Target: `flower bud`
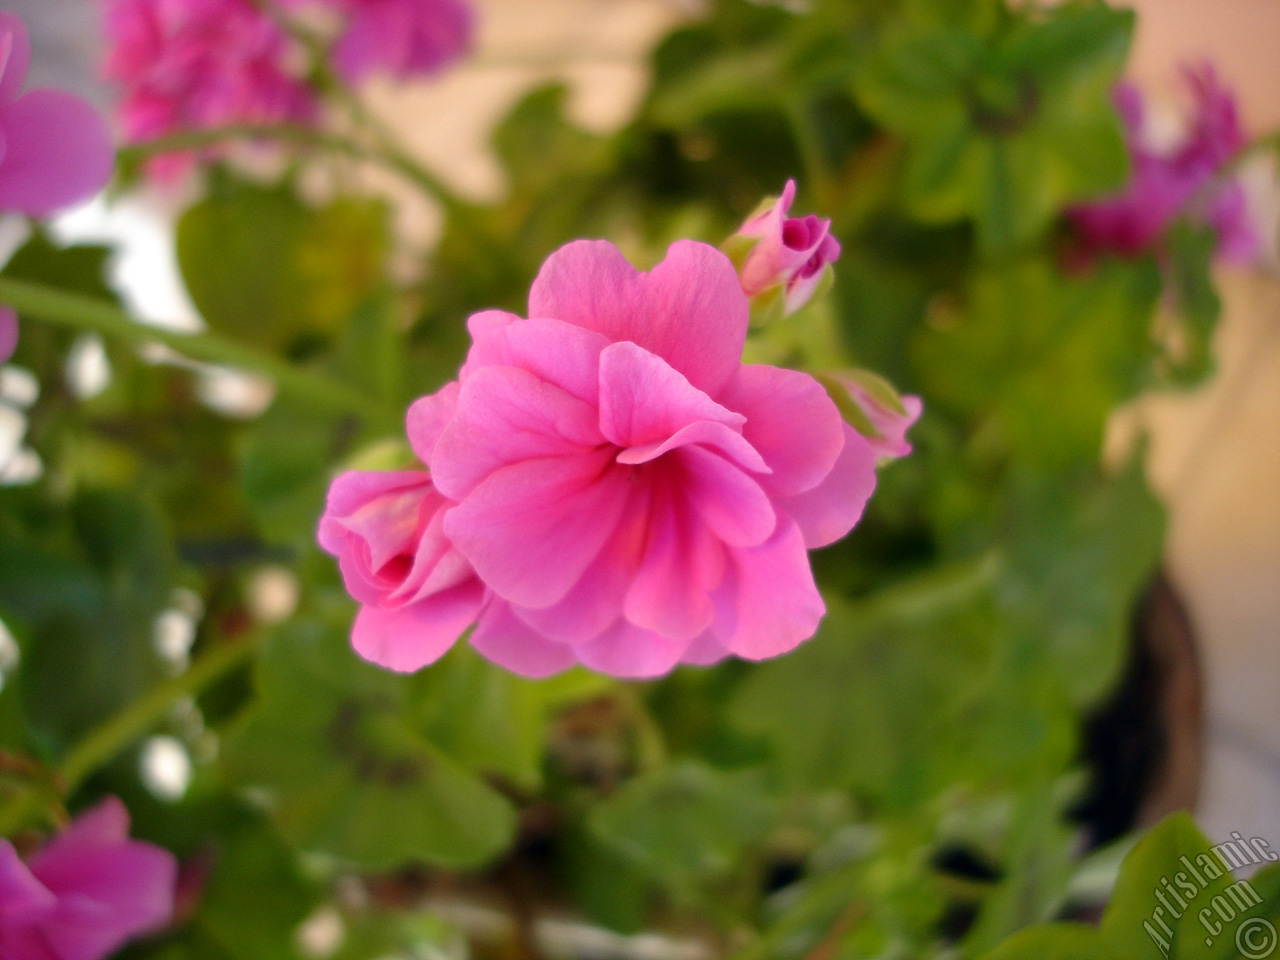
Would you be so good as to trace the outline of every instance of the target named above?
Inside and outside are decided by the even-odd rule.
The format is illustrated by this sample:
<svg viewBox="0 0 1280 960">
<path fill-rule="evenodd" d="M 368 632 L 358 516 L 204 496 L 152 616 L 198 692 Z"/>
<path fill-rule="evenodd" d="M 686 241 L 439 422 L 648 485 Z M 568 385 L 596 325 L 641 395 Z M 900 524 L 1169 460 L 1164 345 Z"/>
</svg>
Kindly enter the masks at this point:
<svg viewBox="0 0 1280 960">
<path fill-rule="evenodd" d="M 792 314 L 807 304 L 829 273 L 827 269 L 841 254 L 840 244 L 830 233 L 830 221 L 816 216 L 790 217 L 788 213 L 794 198 L 796 187 L 794 180 L 789 180 L 781 196 L 766 201 L 726 243 L 726 250 L 739 266 L 739 278 L 744 292 L 758 304 L 776 299 L 780 303 L 782 315 Z"/>
<path fill-rule="evenodd" d="M 868 440 L 880 463 L 906 456 L 913 449 L 906 438 L 907 430 L 921 417 L 922 401 L 918 396 L 901 395 L 883 378 L 864 370 L 846 370 L 819 376 L 845 420 Z"/>
</svg>

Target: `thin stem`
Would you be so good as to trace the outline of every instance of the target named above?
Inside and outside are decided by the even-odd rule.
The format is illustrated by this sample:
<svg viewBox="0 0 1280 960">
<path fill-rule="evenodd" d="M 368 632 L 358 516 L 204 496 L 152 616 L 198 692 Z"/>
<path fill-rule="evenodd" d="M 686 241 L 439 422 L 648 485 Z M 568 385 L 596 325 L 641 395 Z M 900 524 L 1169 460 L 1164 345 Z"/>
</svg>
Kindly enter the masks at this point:
<svg viewBox="0 0 1280 960">
<path fill-rule="evenodd" d="M 384 146 L 377 149 L 371 149 L 349 138 L 299 124 L 230 124 L 207 129 L 183 131 L 126 146 L 119 150 L 118 155 L 123 162 L 139 162 L 153 156 L 179 150 L 199 149 L 239 140 L 276 140 L 338 153 L 363 161 L 381 165 L 397 173 L 421 189 L 455 215 L 473 217 L 475 208 L 458 198 L 448 186 L 401 150 Z"/>
<path fill-rule="evenodd" d="M 664 736 L 643 698 L 633 685 L 623 682 L 614 689 L 617 700 L 626 710 L 630 717 L 636 741 L 638 767 L 643 773 L 663 767 L 668 758 L 668 752 Z"/>
<path fill-rule="evenodd" d="M 89 777 L 163 720 L 176 703 L 195 696 L 237 667 L 247 662 L 256 651 L 266 632 L 251 633 L 248 638 L 234 643 L 223 643 L 200 657 L 182 674 L 160 684 L 89 734 L 74 747 L 57 768 L 55 777 L 63 796 L 69 796 Z M 31 819 L 47 796 L 45 791 L 30 786 L 0 809 L 0 836 L 9 835 Z"/>
<path fill-rule="evenodd" d="M 121 308 L 97 299 L 63 291 L 41 284 L 0 276 L 0 302 L 13 308 L 21 315 L 138 344 L 160 343 L 193 360 L 259 373 L 273 380 L 281 392 L 288 393 L 319 408 L 358 414 L 380 424 L 392 424 L 399 418 L 390 408 L 342 383 L 294 366 L 268 353 L 227 340 L 208 332 L 185 332 L 139 323 Z"/>
</svg>

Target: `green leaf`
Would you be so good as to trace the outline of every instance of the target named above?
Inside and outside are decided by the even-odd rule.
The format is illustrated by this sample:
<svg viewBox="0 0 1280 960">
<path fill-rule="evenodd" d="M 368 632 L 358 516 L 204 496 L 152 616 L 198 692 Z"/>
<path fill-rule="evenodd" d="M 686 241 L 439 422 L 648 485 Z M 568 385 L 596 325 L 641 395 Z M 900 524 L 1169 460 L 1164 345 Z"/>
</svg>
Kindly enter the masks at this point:
<svg viewBox="0 0 1280 960">
<path fill-rule="evenodd" d="M 370 201 L 340 200 L 318 210 L 309 209 L 288 187 L 263 187 L 223 180 L 208 197 L 187 210 L 178 223 L 176 239 L 178 262 L 188 291 L 199 312 L 215 331 L 280 350 L 291 348 L 308 337 L 331 335 L 345 325 L 355 307 L 382 281 L 388 241 L 385 206 Z"/>
<path fill-rule="evenodd" d="M 152 645 L 155 618 L 167 603 L 178 567 L 167 525 L 153 502 L 124 492 L 87 489 L 76 496 L 65 513 L 46 504 L 32 505 L 23 519 L 10 515 L 0 525 L 0 614 L 22 625 L 23 646 L 19 679 L 24 710 L 34 729 L 49 738 L 48 746 L 59 747 L 116 713 L 163 675 Z M 17 491 L 7 491 L 9 497 L 23 496 Z"/>
<path fill-rule="evenodd" d="M 1186 813 L 1177 813 L 1161 822 L 1144 836 L 1126 858 L 1100 928 L 1108 946 L 1115 954 L 1136 960 L 1215 960 L 1235 957 L 1235 924 L 1261 907 L 1274 911 L 1276 904 L 1257 904 L 1261 896 L 1245 881 L 1236 881 L 1225 867 L 1227 863 Z M 1219 901 L 1226 915 L 1213 913 Z"/>
<path fill-rule="evenodd" d="M 1121 960 L 1121 956 L 1107 950 L 1095 928 L 1081 924 L 1062 923 L 1033 927 L 1014 935 L 998 947 L 982 956 L 982 960 Z"/>
<path fill-rule="evenodd" d="M 741 869 L 745 858 L 758 847 L 774 823 L 774 805 L 759 770 L 724 772 L 693 762 L 684 762 L 637 777 L 591 811 L 590 826 L 601 840 L 684 898 L 711 883 L 728 879 Z"/>
<path fill-rule="evenodd" d="M 365 868 L 388 869 L 416 859 L 447 867 L 475 867 L 490 860 L 508 846 L 515 829 L 515 814 L 509 803 L 430 740 L 413 709 L 415 678 L 395 675 L 360 661 L 350 650 L 340 619 L 331 629 L 304 618 L 282 631 L 261 659 L 257 676 L 258 699 L 227 745 L 226 768 L 236 782 L 262 792 L 282 833 L 300 849 L 319 852 Z"/>
</svg>

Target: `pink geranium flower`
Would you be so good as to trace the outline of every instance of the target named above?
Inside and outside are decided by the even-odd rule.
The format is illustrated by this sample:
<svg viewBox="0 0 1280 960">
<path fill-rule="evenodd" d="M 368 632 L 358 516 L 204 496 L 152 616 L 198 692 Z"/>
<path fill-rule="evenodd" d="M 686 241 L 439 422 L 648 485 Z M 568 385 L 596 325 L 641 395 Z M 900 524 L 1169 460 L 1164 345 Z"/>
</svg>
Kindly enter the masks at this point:
<svg viewBox="0 0 1280 960">
<path fill-rule="evenodd" d="M 780 286 L 784 299 L 784 313 L 795 313 L 809 301 L 828 267 L 837 260 L 841 252 L 840 244 L 830 233 L 830 220 L 811 215 L 793 218 L 788 214 L 796 193 L 795 181 L 789 179 L 781 196 L 748 219 L 739 229 L 730 243 L 749 241 L 751 245 L 740 269 L 741 286 L 748 296 L 754 298 Z"/>
<path fill-rule="evenodd" d="M 291 69 L 292 45 L 281 29 L 249 0 L 104 0 L 109 51 L 103 72 L 122 87 L 119 116 L 129 141 L 139 141 L 174 133 L 238 124 L 297 122 L 311 122 L 317 110 L 313 92 Z M 149 169 L 158 176 L 171 179 L 186 172 L 199 154 L 179 151 L 154 158 Z"/>
<path fill-rule="evenodd" d="M 408 78 L 436 73 L 463 55 L 470 47 L 474 30 L 474 15 L 471 6 L 463 0 L 328 0 L 343 10 L 349 20 L 332 53 L 335 69 L 350 82 L 359 82 L 371 74 L 381 72 L 397 78 Z"/>
<path fill-rule="evenodd" d="M 1114 96 L 1126 131 L 1132 167 L 1128 186 L 1114 196 L 1073 209 L 1068 215 L 1082 244 L 1081 254 L 1086 261 L 1106 252 L 1128 257 L 1158 250 L 1170 226 L 1184 215 L 1216 228 L 1219 254 L 1225 259 L 1245 263 L 1257 254 L 1260 239 L 1250 220 L 1244 191 L 1237 179 L 1224 178 L 1225 169 L 1246 143 L 1233 95 L 1222 86 L 1211 66 L 1183 70 L 1193 107 L 1186 134 L 1174 149 L 1153 148 L 1142 97 L 1136 86 L 1122 84 Z"/>
<path fill-rule="evenodd" d="M 824 612 L 806 552 L 842 538 L 856 523 L 875 485 L 875 449 L 845 423 L 824 388 L 806 373 L 741 362 L 749 308 L 732 263 L 713 247 L 687 240 L 675 244 L 654 271 L 639 273 L 606 241 L 577 241 L 551 255 L 532 286 L 528 319 L 493 310 L 469 320 L 473 345 L 457 382 L 417 402 L 408 413 L 408 439 L 429 473 L 349 474 L 336 480 L 320 530 L 321 545 L 339 557 L 348 589 L 363 603 L 354 638 L 361 654 L 394 669 L 414 669 L 441 657 L 473 617 L 478 620 L 470 641 L 484 656 L 523 675 L 542 676 L 579 662 L 600 672 L 629 677 L 661 675 L 680 662 L 706 664 L 731 655 L 756 660 L 784 653 L 813 634 Z"/>
<path fill-rule="evenodd" d="M 77 818 L 25 864 L 8 842 L 0 839 L 0 956 L 7 960 L 102 960 L 131 940 L 164 926 L 172 917 L 178 864 L 171 854 L 150 844 L 128 839 L 129 815 L 120 800 L 109 798 Z"/>
</svg>

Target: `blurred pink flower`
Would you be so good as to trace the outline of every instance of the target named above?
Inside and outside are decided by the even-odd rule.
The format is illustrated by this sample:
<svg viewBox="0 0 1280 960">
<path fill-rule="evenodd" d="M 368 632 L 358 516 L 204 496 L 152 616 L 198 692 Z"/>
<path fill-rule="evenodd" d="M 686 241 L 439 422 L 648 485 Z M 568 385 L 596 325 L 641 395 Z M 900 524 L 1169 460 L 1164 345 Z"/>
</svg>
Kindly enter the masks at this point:
<svg viewBox="0 0 1280 960">
<path fill-rule="evenodd" d="M 106 28 L 109 50 L 103 72 L 123 88 L 119 113 L 127 140 L 140 141 L 171 134 L 237 124 L 311 122 L 317 111 L 312 90 L 290 70 L 292 51 L 289 39 L 276 24 L 249 0 L 105 0 Z M 187 172 L 199 154 L 193 151 L 177 151 L 154 158 L 148 169 L 163 179 L 173 179 Z"/>
<path fill-rule="evenodd" d="M 43 90 L 20 93 L 32 58 L 29 38 L 22 20 L 12 12 L 0 11 L 0 209 L 44 217 L 58 208 L 90 197 L 106 185 L 113 168 L 113 152 L 109 130 L 97 112 L 83 99 L 61 91 Z"/>
<path fill-rule="evenodd" d="M 730 655 L 756 660 L 784 653 L 813 634 L 824 612 L 805 551 L 842 538 L 854 526 L 875 486 L 876 453 L 868 441 L 845 424 L 824 388 L 806 373 L 741 363 L 749 307 L 730 260 L 708 245 L 682 240 L 651 273 L 637 272 L 609 242 L 577 241 L 551 255 L 531 288 L 528 320 L 496 310 L 476 314 L 468 321 L 474 344 L 456 382 L 410 408 L 409 440 L 430 473 L 386 474 L 383 480 L 338 478 L 321 531 L 321 543 L 342 558 L 348 587 L 360 601 L 381 611 L 356 629 L 357 649 L 385 666 L 407 670 L 440 657 L 462 631 L 461 616 L 441 615 L 442 597 L 471 583 L 457 566 L 461 559 L 484 586 L 483 600 L 468 592 L 466 603 L 480 611 L 471 642 L 484 656 L 523 675 L 544 676 L 579 662 L 602 673 L 631 677 L 660 675 L 680 663 L 710 663 Z M 331 524 L 343 516 L 341 539 Z"/>
<path fill-rule="evenodd" d="M 755 242 L 742 264 L 740 275 L 741 286 L 749 297 L 755 297 L 779 285 L 783 287 L 786 314 L 794 313 L 807 303 L 821 279 L 825 268 L 837 260 L 841 251 L 840 243 L 830 234 L 830 220 L 811 215 L 801 218 L 788 216 L 796 191 L 795 181 L 789 179 L 782 194 L 765 209 L 755 214 L 740 227 L 735 237 Z"/>
<path fill-rule="evenodd" d="M 129 815 L 120 800 L 109 798 L 80 816 L 24 864 L 8 842 L 0 839 L 0 956 L 7 960 L 102 960 L 132 939 L 154 931 L 169 922 L 173 912 L 177 865 L 173 855 L 151 844 L 128 839 Z"/>
<path fill-rule="evenodd" d="M 109 181 L 114 163 L 114 153 L 106 123 L 85 100 L 58 90 L 38 90 L 21 93 L 30 64 L 31 51 L 28 33 L 22 20 L 12 12 L 0 11 L 0 211 L 12 211 L 39 217 L 96 194 Z M 18 335 L 17 316 L 10 308 L 0 306 L 0 364 L 10 359 L 16 347 Z"/>
<path fill-rule="evenodd" d="M 1232 94 L 1221 85 L 1213 69 L 1206 64 L 1198 69 L 1185 68 L 1183 75 L 1194 106 L 1186 134 L 1175 150 L 1160 150 L 1152 147 L 1141 93 L 1131 84 L 1122 84 L 1114 96 L 1126 130 L 1132 169 L 1128 185 L 1117 195 L 1073 209 L 1068 213 L 1083 247 L 1082 254 L 1086 260 L 1108 252 L 1130 257 L 1158 249 L 1169 227 L 1181 216 L 1187 215 L 1217 230 L 1219 256 L 1237 262 L 1246 262 L 1257 254 L 1260 240 L 1249 218 L 1244 190 L 1236 179 L 1219 179 L 1246 142 Z"/>
<path fill-rule="evenodd" d="M 474 12 L 466 0 L 328 0 L 347 14 L 347 24 L 333 51 L 334 66 L 347 81 L 354 83 L 381 71 L 398 79 L 433 74 L 465 54 L 470 47 L 474 28 Z"/>
</svg>

